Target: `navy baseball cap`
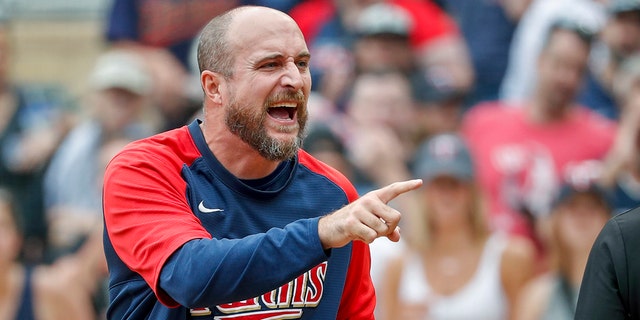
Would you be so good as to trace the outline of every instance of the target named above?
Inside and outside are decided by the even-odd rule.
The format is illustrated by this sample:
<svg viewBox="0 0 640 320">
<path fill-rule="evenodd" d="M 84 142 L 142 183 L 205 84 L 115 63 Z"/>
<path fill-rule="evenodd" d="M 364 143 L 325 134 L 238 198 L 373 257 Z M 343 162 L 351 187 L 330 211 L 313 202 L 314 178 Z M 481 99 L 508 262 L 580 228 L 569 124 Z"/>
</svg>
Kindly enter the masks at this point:
<svg viewBox="0 0 640 320">
<path fill-rule="evenodd" d="M 447 71 L 441 68 L 434 68 L 431 70 L 422 70 L 414 72 L 410 76 L 413 97 L 419 102 L 426 103 L 434 103 L 452 100 L 456 99 L 462 101 L 464 98 L 466 93 L 462 90 L 454 86 L 453 81 L 453 76 Z"/>
<path fill-rule="evenodd" d="M 326 151 L 336 152 L 342 154 L 346 153 L 344 145 L 337 135 L 327 126 L 322 124 L 318 124 L 311 127 L 307 136 L 303 142 L 303 149 L 310 153 Z"/>
<path fill-rule="evenodd" d="M 474 176 L 473 162 L 469 151 L 464 141 L 457 134 L 438 134 L 427 140 L 420 145 L 414 159 L 413 167 L 415 176 L 422 179 L 427 182 L 439 176 L 450 176 L 462 180 L 472 180 Z"/>
<path fill-rule="evenodd" d="M 564 182 L 553 204 L 553 209 L 564 203 L 572 197 L 579 194 L 589 194 L 601 200 L 604 205 L 609 209 L 612 210 L 614 206 L 613 194 L 611 190 L 605 188 L 595 181 L 589 181 L 581 184 Z"/>
</svg>

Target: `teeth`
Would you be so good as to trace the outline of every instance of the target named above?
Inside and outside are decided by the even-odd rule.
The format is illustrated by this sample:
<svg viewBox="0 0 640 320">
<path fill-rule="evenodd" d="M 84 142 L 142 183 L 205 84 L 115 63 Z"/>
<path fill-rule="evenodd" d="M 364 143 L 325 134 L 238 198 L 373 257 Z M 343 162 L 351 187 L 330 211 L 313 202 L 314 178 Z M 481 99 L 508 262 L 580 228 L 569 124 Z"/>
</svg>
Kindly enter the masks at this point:
<svg viewBox="0 0 640 320">
<path fill-rule="evenodd" d="M 273 107 L 278 107 L 293 108 L 297 107 L 297 104 L 295 103 L 289 103 L 291 104 L 283 103 L 285 104 L 281 104 L 272 106 Z"/>
</svg>

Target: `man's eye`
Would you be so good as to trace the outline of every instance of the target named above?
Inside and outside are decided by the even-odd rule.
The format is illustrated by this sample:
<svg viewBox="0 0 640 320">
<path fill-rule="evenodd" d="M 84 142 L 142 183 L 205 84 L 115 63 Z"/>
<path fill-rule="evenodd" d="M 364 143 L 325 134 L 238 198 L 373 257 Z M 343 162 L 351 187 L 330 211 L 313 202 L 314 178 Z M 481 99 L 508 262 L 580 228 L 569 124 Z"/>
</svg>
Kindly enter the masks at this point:
<svg viewBox="0 0 640 320">
<path fill-rule="evenodd" d="M 307 68 L 309 64 L 308 61 L 300 61 L 298 62 L 297 63 L 298 67 L 303 68 Z"/>
<path fill-rule="evenodd" d="M 278 66 L 278 63 L 274 62 L 269 62 L 271 63 L 266 63 L 262 65 L 262 68 L 274 68 Z"/>
</svg>

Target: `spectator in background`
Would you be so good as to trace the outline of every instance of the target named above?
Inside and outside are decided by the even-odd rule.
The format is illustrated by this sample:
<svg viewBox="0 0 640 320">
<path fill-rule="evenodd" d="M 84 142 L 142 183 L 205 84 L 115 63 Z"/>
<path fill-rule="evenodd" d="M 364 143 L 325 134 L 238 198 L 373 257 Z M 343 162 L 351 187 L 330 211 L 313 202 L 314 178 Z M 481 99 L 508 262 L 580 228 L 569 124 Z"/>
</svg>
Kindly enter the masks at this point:
<svg viewBox="0 0 640 320">
<path fill-rule="evenodd" d="M 467 105 L 472 106 L 480 102 L 498 99 L 499 90 L 509 61 L 509 51 L 514 31 L 531 0 L 507 0 L 485 1 L 451 0 L 437 0 L 454 19 L 457 23 L 464 38 L 469 51 L 475 76 L 475 85 L 468 98 Z"/>
<path fill-rule="evenodd" d="M 539 216 L 547 214 L 565 176 L 569 171 L 583 167 L 595 171 L 601 170 L 601 163 L 613 142 L 616 128 L 615 123 L 575 103 L 575 97 L 580 87 L 587 65 L 592 35 L 579 26 L 561 20 L 553 24 L 537 61 L 538 73 L 536 88 L 531 98 L 516 107 L 512 104 L 501 102 L 486 103 L 475 107 L 466 114 L 462 127 L 462 132 L 467 140 L 479 170 L 478 177 L 481 186 L 487 193 L 490 209 L 490 221 L 494 229 L 507 231 L 511 233 L 525 235 L 537 240 L 534 225 Z M 538 241 L 540 258 L 544 257 L 541 245 Z"/>
<path fill-rule="evenodd" d="M 42 184 L 44 173 L 52 155 L 71 125 L 72 120 L 69 111 L 69 100 L 64 89 L 54 84 L 16 83 L 9 75 L 12 48 L 10 28 L 8 21 L 0 21 L 0 186 L 9 190 L 16 199 L 16 210 L 22 221 L 20 228 L 24 238 L 23 260 L 28 263 L 42 262 L 46 245 L 47 227 L 44 211 Z"/>
<path fill-rule="evenodd" d="M 382 2 L 365 7 L 357 17 L 354 28 L 355 34 L 352 50 L 354 55 L 356 73 L 367 71 L 390 69 L 395 69 L 407 73 L 413 68 L 417 67 L 417 62 L 410 41 L 410 32 L 413 22 L 410 15 L 402 8 L 392 4 Z"/>
<path fill-rule="evenodd" d="M 105 260 L 101 247 L 101 232 L 94 232 L 90 242 L 98 245 L 91 244 L 91 249 L 82 249 L 74 257 L 66 257 L 50 265 L 41 264 L 31 265 L 21 264 L 17 259 L 20 251 L 22 238 L 18 225 L 18 217 L 13 209 L 15 202 L 6 190 L 0 190 L 0 319 L 66 320 L 87 320 L 96 319 L 96 314 L 92 302 L 92 295 L 96 292 L 98 280 L 107 273 Z"/>
<path fill-rule="evenodd" d="M 85 103 L 90 114 L 76 125 L 64 140 L 54 155 L 45 177 L 45 193 L 46 213 L 50 228 L 50 245 L 54 256 L 72 251 L 96 225 L 100 225 L 102 213 L 101 181 L 103 169 L 100 157 L 102 148 L 114 140 L 126 139 L 132 140 L 150 135 L 158 130 L 141 118 L 148 109 L 149 97 L 153 84 L 150 74 L 145 67 L 141 57 L 134 51 L 123 49 L 116 49 L 105 53 L 98 58 L 94 69 L 89 77 L 89 83 L 92 91 Z"/>
<path fill-rule="evenodd" d="M 526 281 L 532 276 L 534 253 L 533 247 L 526 239 L 510 239 L 506 234 L 494 233 L 488 229 L 484 219 L 485 215 L 481 192 L 477 185 L 473 162 L 465 144 L 459 136 L 451 134 L 439 134 L 424 142 L 416 154 L 414 165 L 414 175 L 423 179 L 424 185 L 418 197 L 419 209 L 411 219 L 407 246 L 408 250 L 396 256 L 388 266 L 385 276 L 381 278 L 382 286 L 380 303 L 384 311 L 383 319 L 508 319 L 514 315 L 513 305 Z"/>
<path fill-rule="evenodd" d="M 342 121 L 334 122 L 332 127 L 344 143 L 348 159 L 354 167 L 357 179 L 354 183 L 359 193 L 363 194 L 396 179 L 407 179 L 411 176 L 409 167 L 416 142 L 417 124 L 411 83 L 404 73 L 387 69 L 386 71 L 370 71 L 359 74 L 354 81 L 351 93 L 345 106 L 345 113 Z M 398 252 L 397 243 L 382 239 L 370 244 L 372 265 L 370 273 L 375 287 L 380 292 L 378 279 L 383 276 L 388 261 Z M 408 212 L 412 204 L 409 197 L 395 200 L 391 205 L 402 212 Z M 376 307 L 376 314 L 380 313 L 379 307 Z"/>
<path fill-rule="evenodd" d="M 529 99 L 534 91 L 537 76 L 536 69 L 536 64 L 531 62 L 536 60 L 544 44 L 545 39 L 553 23 L 560 19 L 566 19 L 589 30 L 595 34 L 601 30 L 607 19 L 604 6 L 599 0 L 534 0 L 525 12 L 517 26 L 510 46 L 509 61 L 507 69 L 501 85 L 500 94 L 500 99 L 516 103 Z"/>
<path fill-rule="evenodd" d="M 194 90 L 187 87 L 197 76 L 194 75 L 177 68 L 167 52 L 159 50 L 148 54 L 144 58 L 144 62 L 154 82 L 150 96 L 150 103 L 157 113 L 159 130 L 168 130 L 176 128 L 191 122 L 196 115 L 202 110 L 202 94 L 201 90 Z"/>
<path fill-rule="evenodd" d="M 459 131 L 462 118 L 464 111 L 464 104 L 466 93 L 455 87 L 445 78 L 439 77 L 431 72 L 415 72 L 412 77 L 413 91 L 413 95 L 416 105 L 417 134 L 416 135 L 417 141 L 423 141 L 434 135 L 444 133 L 453 133 Z"/>
<path fill-rule="evenodd" d="M 345 115 L 340 123 L 334 123 L 334 128 L 346 147 L 348 157 L 369 182 L 371 188 L 385 185 L 390 181 L 409 177 L 408 165 L 414 148 L 414 135 L 416 129 L 414 119 L 415 106 L 411 94 L 411 84 L 405 75 L 396 71 L 379 71 L 360 74 L 355 80 L 350 96 L 346 105 Z M 368 190 L 357 190 L 362 193 Z"/>
<path fill-rule="evenodd" d="M 611 198 L 607 191 L 587 177 L 578 177 L 571 181 L 567 181 L 553 207 L 550 216 L 544 219 L 546 237 L 545 242 L 548 247 L 551 258 L 551 269 L 546 273 L 539 276 L 528 284 L 518 300 L 515 319 L 526 320 L 552 319 L 557 320 L 574 320 L 578 292 L 590 250 L 599 232 L 611 216 Z"/>
<path fill-rule="evenodd" d="M 640 51 L 640 0 L 609 0 L 607 7 L 610 16 L 600 35 L 599 40 L 595 43 L 589 70 L 584 86 L 579 96 L 579 102 L 601 114 L 613 120 L 618 120 L 620 116 L 620 109 L 615 102 L 615 98 L 613 94 L 613 80 L 617 71 L 624 59 Z"/>
<path fill-rule="evenodd" d="M 394 0 L 385 1 L 369 0 L 313 0 L 303 2 L 292 9 L 291 14 L 301 27 L 314 58 L 312 65 L 316 90 L 335 103 L 341 103 L 354 76 L 372 68 L 386 68 L 390 62 L 403 71 L 416 68 L 435 69 L 445 76 L 450 77 L 458 88 L 468 88 L 472 81 L 471 69 L 466 49 L 454 22 L 437 6 L 430 1 Z"/>
<path fill-rule="evenodd" d="M 428 72 L 432 78 L 441 83 L 445 83 L 456 91 L 465 92 L 470 87 L 472 79 L 470 62 L 462 38 L 452 29 L 451 33 L 439 36 L 421 45 L 416 45 L 414 32 L 420 34 L 427 26 L 422 26 L 418 19 L 431 17 L 421 17 L 421 13 L 431 6 L 436 7 L 428 1 L 424 1 L 425 10 L 408 6 L 408 3 L 399 1 L 387 3 L 383 2 L 371 5 L 362 10 L 358 16 L 354 26 L 356 33 L 352 49 L 356 74 L 363 72 L 385 69 L 396 69 L 409 76 Z M 444 13 L 440 12 L 442 18 L 448 18 Z M 412 10 L 418 12 L 412 15 Z M 428 26 L 435 29 L 438 26 Z"/>
<path fill-rule="evenodd" d="M 381 2 L 363 8 L 356 18 L 352 43 L 350 49 L 353 59 L 353 71 L 342 79 L 348 81 L 339 88 L 343 94 L 351 89 L 350 85 L 354 78 L 363 73 L 392 70 L 408 75 L 419 68 L 415 54 L 410 42 L 410 30 L 413 22 L 410 16 L 404 9 L 392 4 Z M 331 83 L 336 83 L 334 73 L 330 73 L 321 80 Z"/>
<path fill-rule="evenodd" d="M 614 76 L 613 89 L 616 104 L 620 106 L 621 115 L 616 139 L 611 151 L 607 157 L 601 182 L 607 187 L 611 189 L 614 195 L 614 213 L 620 213 L 640 206 L 640 52 L 625 59 Z"/>
<path fill-rule="evenodd" d="M 345 147 L 339 137 L 335 134 L 331 128 L 322 124 L 317 124 L 310 127 L 308 134 L 304 141 L 303 149 L 319 160 L 329 165 L 344 174 L 354 185 L 358 189 L 366 189 L 363 185 L 367 183 L 362 175 L 356 167 L 351 162 L 347 156 Z"/>
</svg>

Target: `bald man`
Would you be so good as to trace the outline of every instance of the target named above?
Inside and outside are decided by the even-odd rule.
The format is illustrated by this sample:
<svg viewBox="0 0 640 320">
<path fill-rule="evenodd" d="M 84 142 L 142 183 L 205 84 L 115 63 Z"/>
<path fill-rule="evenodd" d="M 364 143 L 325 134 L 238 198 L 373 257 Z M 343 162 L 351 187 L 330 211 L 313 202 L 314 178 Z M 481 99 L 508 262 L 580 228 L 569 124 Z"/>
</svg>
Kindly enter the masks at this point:
<svg viewBox="0 0 640 320">
<path fill-rule="evenodd" d="M 369 276 L 370 260 L 368 244 L 381 236 L 398 242 L 400 235 L 397 227 L 402 214 L 386 204 L 392 199 L 421 185 L 421 180 L 397 182 L 359 197 L 351 183 L 343 175 L 300 150 L 307 118 L 307 102 L 311 87 L 309 68 L 310 55 L 298 25 L 286 13 L 263 7 L 239 7 L 215 18 L 204 28 L 198 48 L 201 84 L 204 92 L 203 117 L 186 126 L 132 143 L 111 161 L 105 174 L 104 191 L 105 250 L 110 272 L 110 319 L 372 319 L 376 296 Z"/>
</svg>

